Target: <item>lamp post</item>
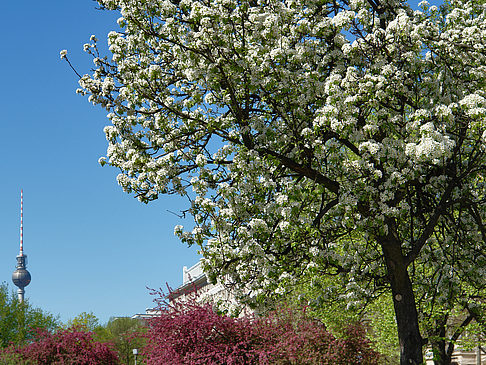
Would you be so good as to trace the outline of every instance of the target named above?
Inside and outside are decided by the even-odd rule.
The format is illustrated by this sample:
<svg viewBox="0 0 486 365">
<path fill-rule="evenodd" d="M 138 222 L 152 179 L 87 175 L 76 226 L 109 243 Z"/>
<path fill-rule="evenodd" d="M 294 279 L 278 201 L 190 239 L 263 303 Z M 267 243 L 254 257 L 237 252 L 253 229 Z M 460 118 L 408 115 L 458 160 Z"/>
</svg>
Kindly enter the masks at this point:
<svg viewBox="0 0 486 365">
<path fill-rule="evenodd" d="M 134 364 L 137 365 L 137 361 L 138 349 L 133 349 L 134 360 Z"/>
</svg>

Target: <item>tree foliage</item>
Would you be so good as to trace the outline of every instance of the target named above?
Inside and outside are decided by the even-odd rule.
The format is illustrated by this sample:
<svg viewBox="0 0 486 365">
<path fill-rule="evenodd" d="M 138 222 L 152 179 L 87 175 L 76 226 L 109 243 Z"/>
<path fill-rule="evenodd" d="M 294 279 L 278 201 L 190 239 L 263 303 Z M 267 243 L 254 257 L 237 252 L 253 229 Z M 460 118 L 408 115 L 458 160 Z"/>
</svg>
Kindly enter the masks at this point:
<svg viewBox="0 0 486 365">
<path fill-rule="evenodd" d="M 99 322 L 99 320 L 93 312 L 83 312 L 69 320 L 68 320 L 64 326 L 66 328 L 71 328 L 73 327 L 82 329 L 86 331 L 93 332 L 100 330 L 102 326 Z"/>
<path fill-rule="evenodd" d="M 176 232 L 185 242 L 201 245 L 212 280 L 224 274 L 240 289 L 240 297 L 251 301 L 283 290 L 307 271 L 317 267 L 320 275 L 347 275 L 346 300 L 354 302 L 388 289 L 393 302 L 403 363 L 421 364 L 423 339 L 419 327 L 419 312 L 431 302 L 449 309 L 455 305 L 478 307 L 485 284 L 486 252 L 485 156 L 486 14 L 484 2 L 468 0 L 449 0 L 439 9 L 422 1 L 420 10 L 414 10 L 401 0 L 272 0 L 264 1 L 208 0 L 98 0 L 102 7 L 121 11 L 120 30 L 108 34 L 111 59 L 99 56 L 95 36 L 84 48 L 94 56 L 95 72 L 81 77 L 79 92 L 108 110 L 111 124 L 104 129 L 109 143 L 107 158 L 100 161 L 121 169 L 118 184 L 146 203 L 163 193 L 176 193 L 189 197 L 196 226 L 191 232 L 176 226 Z"/>
<path fill-rule="evenodd" d="M 0 284 L 0 348 L 6 347 L 12 344 L 19 345 L 23 344 L 32 339 L 36 330 L 41 329 L 48 331 L 53 330 L 59 326 L 59 321 L 57 317 L 38 308 L 35 308 L 27 301 L 20 303 L 16 294 L 10 290 L 6 283 Z"/>
<path fill-rule="evenodd" d="M 95 339 L 102 342 L 108 342 L 112 343 L 119 356 L 120 360 L 126 364 L 130 364 L 134 362 L 133 353 L 133 349 L 142 349 L 145 345 L 145 337 L 146 327 L 140 320 L 136 319 L 121 317 L 116 318 L 112 318 L 100 329 L 96 330 Z"/>
<path fill-rule="evenodd" d="M 100 324 L 99 319 L 91 312 L 82 312 L 64 325 L 64 329 L 74 329 L 92 333 L 95 341 L 102 343 L 111 343 L 113 350 L 117 353 L 119 360 L 127 364 L 133 362 L 133 348 L 144 348 L 146 326 L 140 320 L 123 317 L 112 318 L 104 325 Z"/>
<path fill-rule="evenodd" d="M 323 322 L 328 330 L 339 337 L 350 323 L 363 323 L 366 329 L 366 336 L 372 340 L 372 347 L 382 355 L 381 360 L 387 364 L 395 364 L 399 362 L 399 346 L 396 334 L 396 324 L 390 296 L 382 295 L 369 302 L 358 307 L 340 299 L 345 288 L 345 282 L 332 277 L 323 277 L 311 275 L 305 275 L 301 284 L 293 287 L 293 291 L 284 295 L 278 305 L 286 305 L 296 309 L 305 307 L 307 315 Z"/>
</svg>

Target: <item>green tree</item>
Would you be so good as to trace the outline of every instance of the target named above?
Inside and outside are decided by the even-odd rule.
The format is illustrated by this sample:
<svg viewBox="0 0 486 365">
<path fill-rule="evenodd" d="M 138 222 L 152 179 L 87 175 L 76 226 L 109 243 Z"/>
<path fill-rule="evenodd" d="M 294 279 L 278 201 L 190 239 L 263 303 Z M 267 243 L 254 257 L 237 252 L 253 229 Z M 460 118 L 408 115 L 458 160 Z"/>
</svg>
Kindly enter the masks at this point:
<svg viewBox="0 0 486 365">
<path fill-rule="evenodd" d="M 0 285 L 0 347 L 5 347 L 11 344 L 21 345 L 34 338 L 35 331 L 38 329 L 40 330 L 51 331 L 59 327 L 59 318 L 38 308 L 34 308 L 27 300 L 21 303 L 19 302 L 16 294 L 10 290 L 5 282 Z"/>
<path fill-rule="evenodd" d="M 86 331 L 95 332 L 101 330 L 102 326 L 99 322 L 99 319 L 91 312 L 83 312 L 70 320 L 68 320 L 64 326 L 66 328 L 75 327 L 79 327 Z"/>
<path fill-rule="evenodd" d="M 143 335 L 146 329 L 142 322 L 136 319 L 122 317 L 112 318 L 104 325 L 100 324 L 99 319 L 91 312 L 83 312 L 67 322 L 63 327 L 68 329 L 74 328 L 93 333 L 95 340 L 104 343 L 112 343 L 121 360 L 128 364 L 133 361 L 133 348 L 142 348 L 145 342 Z"/>
<path fill-rule="evenodd" d="M 285 291 L 282 282 L 298 281 L 305 272 L 317 266 L 322 275 L 347 274 L 346 302 L 357 303 L 379 290 L 387 290 L 395 312 L 402 364 L 421 364 L 423 343 L 417 295 L 432 295 L 437 306 L 461 296 L 449 291 L 452 283 L 474 280 L 474 288 L 486 286 L 486 186 L 485 182 L 486 150 L 486 54 L 484 50 L 486 14 L 484 1 L 450 0 L 441 10 L 424 2 L 420 11 L 399 0 L 276 0 L 172 1 L 98 0 L 102 7 L 121 11 L 120 32 L 109 32 L 111 59 L 99 57 L 95 38 L 84 48 L 95 57 L 96 71 L 80 79 L 80 93 L 89 94 L 89 100 L 107 109 L 111 125 L 104 128 L 109 143 L 107 158 L 100 161 L 121 169 L 118 183 L 145 203 L 169 192 L 189 197 L 196 227 L 189 232 L 178 226 L 175 232 L 188 244 L 200 244 L 211 280 L 226 275 L 239 290 L 239 297 L 253 303 L 273 292 Z M 419 289 L 430 272 L 437 279 L 424 290 Z"/>
<path fill-rule="evenodd" d="M 340 298 L 346 295 L 346 277 L 331 277 L 318 275 L 315 273 L 304 275 L 300 284 L 291 288 L 281 299 L 286 304 L 296 309 L 305 307 L 308 315 L 323 322 L 330 332 L 338 336 L 343 336 L 343 330 L 351 323 L 362 323 L 367 331 L 367 337 L 372 340 L 373 347 L 383 356 L 381 360 L 389 364 L 395 364 L 399 362 L 399 346 L 396 334 L 396 324 L 391 299 L 383 293 L 376 293 L 374 297 L 358 306 L 351 305 Z"/>
<path fill-rule="evenodd" d="M 146 326 L 139 320 L 126 317 L 119 317 L 115 318 L 111 318 L 100 330 L 96 331 L 96 339 L 102 342 L 108 342 L 113 343 L 115 348 L 118 353 L 120 359 L 126 364 L 130 364 L 134 362 L 133 353 L 133 349 L 140 349 L 144 347 L 145 343 L 144 333 L 146 332 Z"/>
<path fill-rule="evenodd" d="M 418 260 L 414 266 L 414 290 L 416 294 L 418 310 L 422 319 L 421 324 L 421 331 L 427 344 L 432 350 L 434 363 L 438 365 L 450 365 L 453 353 L 459 343 L 461 348 L 473 348 L 481 345 L 481 339 L 485 338 L 486 325 L 484 316 L 486 295 L 484 287 L 473 277 L 452 277 L 443 275 L 443 267 L 453 268 L 451 261 L 458 258 L 459 254 L 449 256 L 440 245 L 432 245 L 435 256 L 441 257 L 432 264 L 423 264 Z M 296 306 L 307 305 L 314 316 L 321 319 L 334 333 L 338 333 L 343 324 L 355 321 L 361 321 L 366 323 L 370 338 L 374 340 L 375 348 L 382 354 L 387 356 L 388 361 L 395 361 L 399 345 L 395 336 L 396 324 L 393 314 L 393 303 L 379 291 L 370 296 L 357 307 L 339 299 L 347 296 L 346 283 L 351 279 L 345 274 L 328 277 L 319 276 L 319 268 L 314 268 L 302 276 L 300 284 L 288 287 L 288 294 L 283 296 L 285 301 L 291 300 Z M 434 286 L 442 290 L 433 290 Z"/>
</svg>

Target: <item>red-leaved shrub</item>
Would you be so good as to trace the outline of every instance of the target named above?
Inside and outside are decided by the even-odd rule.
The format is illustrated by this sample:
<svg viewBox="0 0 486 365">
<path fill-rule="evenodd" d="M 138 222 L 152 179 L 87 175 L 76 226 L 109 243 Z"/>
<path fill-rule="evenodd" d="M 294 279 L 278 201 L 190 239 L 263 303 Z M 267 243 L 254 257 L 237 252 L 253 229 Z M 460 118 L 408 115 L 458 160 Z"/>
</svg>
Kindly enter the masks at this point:
<svg viewBox="0 0 486 365">
<path fill-rule="evenodd" d="M 70 328 L 52 333 L 46 332 L 39 332 L 33 342 L 27 345 L 18 347 L 11 347 L 5 350 L 18 359 L 22 363 L 40 365 L 100 365 L 114 365 L 119 364 L 118 356 L 109 344 L 95 341 L 91 332 L 87 332 L 76 328 Z"/>
<path fill-rule="evenodd" d="M 370 346 L 370 342 L 365 338 L 364 330 L 358 325 L 350 326 L 345 332 L 345 337 L 336 338 L 326 330 L 322 323 L 307 317 L 304 312 L 298 313 L 288 310 L 273 313 L 265 317 L 245 316 L 241 318 L 234 318 L 216 313 L 210 304 L 199 304 L 194 299 L 185 302 L 173 303 L 160 307 L 161 315 L 150 319 L 147 337 L 147 345 L 142 353 L 147 365 L 199 365 L 225 364 L 230 365 L 259 364 L 294 364 L 298 365 L 313 364 L 351 365 L 356 364 L 368 365 L 377 364 L 379 356 Z"/>
</svg>

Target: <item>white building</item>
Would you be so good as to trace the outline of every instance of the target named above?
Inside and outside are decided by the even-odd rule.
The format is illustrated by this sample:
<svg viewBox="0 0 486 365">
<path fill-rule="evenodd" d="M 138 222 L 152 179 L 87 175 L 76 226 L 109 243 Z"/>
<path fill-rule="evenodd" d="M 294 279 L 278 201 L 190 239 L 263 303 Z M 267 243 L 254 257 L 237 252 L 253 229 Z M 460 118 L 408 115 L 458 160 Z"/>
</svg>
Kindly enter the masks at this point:
<svg viewBox="0 0 486 365">
<path fill-rule="evenodd" d="M 223 303 L 227 305 L 236 304 L 234 297 L 222 283 L 213 284 L 209 282 L 206 275 L 203 271 L 201 261 L 200 261 L 188 269 L 185 265 L 183 268 L 183 284 L 169 294 L 169 301 L 177 301 L 184 300 L 191 294 L 196 294 L 196 301 L 201 302 Z"/>
<path fill-rule="evenodd" d="M 479 348 L 474 351 L 467 351 L 457 348 L 453 353 L 451 361 L 451 365 L 486 365 L 486 354 L 485 349 Z M 429 351 L 426 355 L 426 365 L 434 365 L 432 358 L 433 354 Z"/>
<path fill-rule="evenodd" d="M 207 277 L 202 268 L 201 262 L 200 261 L 188 269 L 185 265 L 183 268 L 183 281 L 181 286 L 170 292 L 167 298 L 170 302 L 184 301 L 191 295 L 196 295 L 196 302 L 208 302 L 221 304 L 229 306 L 237 303 L 234 298 L 222 284 L 217 284 L 215 285 L 208 282 Z M 146 320 L 160 315 L 161 311 L 154 308 L 147 308 L 144 313 L 137 313 L 130 317 L 133 319 Z"/>
<path fill-rule="evenodd" d="M 130 317 L 133 319 L 146 320 L 157 316 L 160 315 L 161 312 L 160 311 L 153 308 L 146 308 L 145 313 L 137 313 Z"/>
</svg>

